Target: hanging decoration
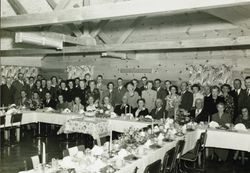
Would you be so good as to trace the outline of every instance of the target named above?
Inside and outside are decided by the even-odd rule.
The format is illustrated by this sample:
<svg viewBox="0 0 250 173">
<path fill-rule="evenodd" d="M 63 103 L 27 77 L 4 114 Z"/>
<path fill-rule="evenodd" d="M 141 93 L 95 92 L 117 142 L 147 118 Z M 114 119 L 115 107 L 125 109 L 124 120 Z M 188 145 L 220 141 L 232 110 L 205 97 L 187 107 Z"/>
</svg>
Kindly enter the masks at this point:
<svg viewBox="0 0 250 173">
<path fill-rule="evenodd" d="M 89 65 L 85 65 L 77 66 L 69 65 L 71 66 L 67 66 L 66 70 L 68 74 L 68 79 L 73 79 L 79 77 L 81 79 L 83 79 L 85 75 L 85 74 L 89 73 L 91 77 L 93 76 L 94 72 L 94 66 Z"/>
<path fill-rule="evenodd" d="M 38 74 L 38 69 L 37 67 L 33 67 L 17 66 L 11 66 L 7 65 L 5 66 L 1 66 L 1 73 L 2 77 L 7 78 L 5 77 L 10 77 L 16 79 L 18 75 L 18 73 L 22 73 L 24 74 L 24 78 L 27 78 L 31 76 L 36 77 Z"/>
<path fill-rule="evenodd" d="M 225 83 L 231 84 L 232 82 L 232 67 L 234 66 L 225 65 L 227 64 L 217 65 L 204 65 L 201 64 L 197 65 L 190 65 L 187 69 L 189 72 L 189 80 L 190 84 L 194 84 L 196 83 L 202 85 L 202 86 L 207 85 L 218 85 L 220 86 Z"/>
</svg>

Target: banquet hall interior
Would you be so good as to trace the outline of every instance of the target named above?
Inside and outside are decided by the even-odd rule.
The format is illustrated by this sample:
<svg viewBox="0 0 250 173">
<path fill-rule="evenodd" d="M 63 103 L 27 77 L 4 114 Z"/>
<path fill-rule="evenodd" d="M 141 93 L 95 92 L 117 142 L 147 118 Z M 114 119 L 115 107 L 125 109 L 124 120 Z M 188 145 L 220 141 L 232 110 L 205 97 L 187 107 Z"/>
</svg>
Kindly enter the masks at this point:
<svg viewBox="0 0 250 173">
<path fill-rule="evenodd" d="M 1 87 L 0 116 L 0 173 L 194 173 L 198 172 L 215 173 L 250 173 L 250 0 L 43 0 L 1 0 L 0 57 L 1 72 L 0 83 Z"/>
</svg>

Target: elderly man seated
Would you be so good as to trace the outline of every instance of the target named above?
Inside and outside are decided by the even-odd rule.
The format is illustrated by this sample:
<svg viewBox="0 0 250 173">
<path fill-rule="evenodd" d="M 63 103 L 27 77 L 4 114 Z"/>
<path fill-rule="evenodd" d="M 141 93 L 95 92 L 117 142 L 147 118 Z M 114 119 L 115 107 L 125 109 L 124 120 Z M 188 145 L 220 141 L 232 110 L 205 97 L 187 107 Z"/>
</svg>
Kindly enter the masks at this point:
<svg viewBox="0 0 250 173">
<path fill-rule="evenodd" d="M 194 121 L 199 123 L 199 122 L 203 121 L 201 122 L 207 122 L 208 120 L 209 114 L 204 108 L 204 103 L 203 99 L 199 98 L 195 100 L 195 108 L 193 109 L 189 112 L 190 114 L 190 118 L 194 120 Z"/>
<path fill-rule="evenodd" d="M 151 114 L 152 118 L 155 119 L 160 119 L 164 117 L 167 118 L 167 113 L 165 109 L 165 107 L 163 107 L 163 100 L 159 98 L 157 99 L 155 105 L 156 103 L 156 108 L 153 109 L 150 114 Z"/>
</svg>

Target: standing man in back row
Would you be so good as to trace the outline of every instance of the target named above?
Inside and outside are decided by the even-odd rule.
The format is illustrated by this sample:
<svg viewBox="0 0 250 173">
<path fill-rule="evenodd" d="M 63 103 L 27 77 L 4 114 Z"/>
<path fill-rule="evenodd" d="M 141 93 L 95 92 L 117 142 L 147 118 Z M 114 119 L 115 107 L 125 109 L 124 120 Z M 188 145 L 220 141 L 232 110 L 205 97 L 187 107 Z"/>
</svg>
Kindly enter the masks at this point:
<svg viewBox="0 0 250 173">
<path fill-rule="evenodd" d="M 123 80 L 122 78 L 118 78 L 117 81 L 117 87 L 114 88 L 113 99 L 115 107 L 117 105 L 123 104 L 122 103 L 122 99 L 127 90 L 126 89 L 123 84 Z"/>
<path fill-rule="evenodd" d="M 189 91 L 188 90 L 188 83 L 186 82 L 182 82 L 181 85 L 181 101 L 180 108 L 186 110 L 186 111 L 190 111 L 192 107 L 193 101 L 193 94 Z"/>
</svg>

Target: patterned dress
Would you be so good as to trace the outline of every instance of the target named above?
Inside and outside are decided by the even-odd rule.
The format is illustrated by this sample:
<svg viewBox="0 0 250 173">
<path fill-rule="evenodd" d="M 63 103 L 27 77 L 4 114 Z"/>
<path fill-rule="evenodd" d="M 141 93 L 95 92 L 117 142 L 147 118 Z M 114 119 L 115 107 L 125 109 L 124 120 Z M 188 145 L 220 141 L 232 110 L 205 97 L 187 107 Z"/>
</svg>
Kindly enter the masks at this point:
<svg viewBox="0 0 250 173">
<path fill-rule="evenodd" d="M 226 95 L 228 96 L 223 96 L 225 103 L 225 113 L 228 113 L 231 117 L 232 118 L 234 114 L 235 105 L 234 104 L 234 98 L 230 95 Z"/>
</svg>

